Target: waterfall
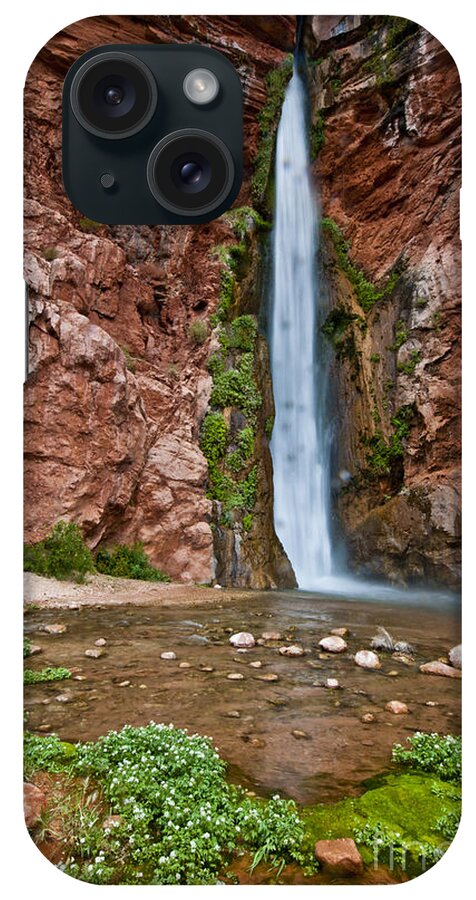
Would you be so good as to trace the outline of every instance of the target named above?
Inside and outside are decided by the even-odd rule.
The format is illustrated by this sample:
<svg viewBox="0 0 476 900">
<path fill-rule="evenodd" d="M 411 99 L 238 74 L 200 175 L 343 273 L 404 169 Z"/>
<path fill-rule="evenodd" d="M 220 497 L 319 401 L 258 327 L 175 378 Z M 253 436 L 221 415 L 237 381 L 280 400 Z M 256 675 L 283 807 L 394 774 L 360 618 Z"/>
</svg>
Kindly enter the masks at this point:
<svg viewBox="0 0 476 900">
<path fill-rule="evenodd" d="M 274 228 L 272 238 L 272 299 L 270 349 L 275 408 L 275 420 L 271 443 L 274 474 L 274 517 L 275 529 L 291 562 L 300 588 L 313 590 L 321 579 L 332 574 L 332 560 L 330 526 L 330 431 L 326 418 L 326 373 L 322 369 L 322 355 L 318 339 L 318 315 L 319 289 L 316 266 L 318 234 L 318 208 L 309 173 L 308 133 L 305 110 L 306 104 L 305 89 L 295 63 L 293 75 L 287 88 L 277 135 L 275 188 L 276 192 Z"/>
</svg>

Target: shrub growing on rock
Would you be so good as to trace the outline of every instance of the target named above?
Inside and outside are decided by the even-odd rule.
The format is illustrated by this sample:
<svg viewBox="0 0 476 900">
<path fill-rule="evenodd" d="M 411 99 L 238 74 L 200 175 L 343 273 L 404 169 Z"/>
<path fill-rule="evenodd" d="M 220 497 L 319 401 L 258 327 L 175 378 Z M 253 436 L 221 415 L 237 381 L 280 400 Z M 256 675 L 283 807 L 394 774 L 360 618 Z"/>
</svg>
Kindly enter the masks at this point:
<svg viewBox="0 0 476 900">
<path fill-rule="evenodd" d="M 84 542 L 81 530 L 74 522 L 59 521 L 55 525 L 47 538 L 40 542 L 33 544 L 26 544 L 24 548 L 24 570 L 51 577 L 61 580 L 75 580 L 82 583 L 86 574 L 94 569 L 94 562 L 91 552 Z"/>
<path fill-rule="evenodd" d="M 163 572 L 152 565 L 145 553 L 142 543 L 137 542 L 130 546 L 123 544 L 115 546 L 111 549 L 101 548 L 96 552 L 96 568 L 98 572 L 112 576 L 150 581 L 157 581 L 166 582 L 170 581 L 169 577 Z"/>
</svg>

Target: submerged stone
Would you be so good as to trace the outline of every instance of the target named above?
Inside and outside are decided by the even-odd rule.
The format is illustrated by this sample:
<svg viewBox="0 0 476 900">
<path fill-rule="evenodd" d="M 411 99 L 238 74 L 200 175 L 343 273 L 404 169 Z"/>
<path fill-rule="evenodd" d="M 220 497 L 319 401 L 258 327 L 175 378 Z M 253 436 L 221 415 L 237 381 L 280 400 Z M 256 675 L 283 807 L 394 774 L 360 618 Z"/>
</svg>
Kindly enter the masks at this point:
<svg viewBox="0 0 476 900">
<path fill-rule="evenodd" d="M 454 667 L 458 669 L 462 669 L 462 646 L 461 644 L 454 647 L 450 650 L 448 655 L 450 663 Z M 32 647 L 30 653 L 34 652 Z"/>
<path fill-rule="evenodd" d="M 372 670 L 379 669 L 381 665 L 378 655 L 375 652 L 367 650 L 360 650 L 355 654 L 354 659 L 355 663 L 360 667 Z"/>
<path fill-rule="evenodd" d="M 68 627 L 64 624 L 55 623 L 53 624 L 49 624 L 44 626 L 41 630 L 49 634 L 55 635 L 65 633 Z"/>
<path fill-rule="evenodd" d="M 240 632 L 232 635 L 229 639 L 230 644 L 236 648 L 246 649 L 254 647 L 256 642 L 254 637 L 251 633 L 245 632 Z"/>
<path fill-rule="evenodd" d="M 319 645 L 324 651 L 332 653 L 341 653 L 347 649 L 347 644 L 345 640 L 341 637 L 336 635 L 331 635 L 325 637 L 319 641 Z"/>
<path fill-rule="evenodd" d="M 457 669 L 438 660 L 436 660 L 424 664 L 419 667 L 421 672 L 424 674 L 443 676 L 453 678 L 461 678 L 462 676 L 461 670 Z"/>
<path fill-rule="evenodd" d="M 396 700 L 392 700 L 387 703 L 385 707 L 386 710 L 396 715 L 408 714 L 410 711 L 407 705 L 403 702 Z"/>
</svg>

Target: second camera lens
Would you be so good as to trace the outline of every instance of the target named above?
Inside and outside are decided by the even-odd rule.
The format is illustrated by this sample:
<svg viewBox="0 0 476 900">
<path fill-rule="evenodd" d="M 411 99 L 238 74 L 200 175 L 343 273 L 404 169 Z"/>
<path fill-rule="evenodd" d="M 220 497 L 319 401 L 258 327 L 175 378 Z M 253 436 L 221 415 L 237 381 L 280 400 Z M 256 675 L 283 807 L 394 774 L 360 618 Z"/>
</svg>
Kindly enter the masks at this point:
<svg viewBox="0 0 476 900">
<path fill-rule="evenodd" d="M 148 183 L 152 194 L 160 204 L 170 211 L 183 215 L 204 215 L 218 208 L 228 196 L 233 184 L 235 172 L 232 156 L 225 144 L 216 135 L 197 129 L 185 129 L 168 135 L 157 144 L 149 158 L 147 170 Z"/>
</svg>

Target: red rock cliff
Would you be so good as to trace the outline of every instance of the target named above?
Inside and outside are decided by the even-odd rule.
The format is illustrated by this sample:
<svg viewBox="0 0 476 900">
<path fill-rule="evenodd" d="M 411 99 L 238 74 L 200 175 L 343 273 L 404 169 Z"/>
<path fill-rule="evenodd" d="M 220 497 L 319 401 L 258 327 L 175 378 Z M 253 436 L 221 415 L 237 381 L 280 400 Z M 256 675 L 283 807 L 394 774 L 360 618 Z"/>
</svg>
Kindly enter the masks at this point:
<svg viewBox="0 0 476 900">
<path fill-rule="evenodd" d="M 306 20 L 305 38 L 308 52 L 316 157 L 313 170 L 320 190 L 324 217 L 322 259 L 332 307 L 324 329 L 334 349 L 334 379 L 340 418 L 334 471 L 344 476 L 336 504 L 354 568 L 400 580 L 421 578 L 454 584 L 459 580 L 460 442 L 460 266 L 459 213 L 460 162 L 460 84 L 455 63 L 441 44 L 427 31 L 407 20 L 390 17 L 319 16 Z"/>
<path fill-rule="evenodd" d="M 79 522 L 90 545 L 141 540 L 152 562 L 180 581 L 208 581 L 214 577 L 215 565 L 211 524 L 212 504 L 207 497 L 207 463 L 199 447 L 199 429 L 209 402 L 212 381 L 206 369 L 210 340 L 196 341 L 191 325 L 208 319 L 218 303 L 222 266 L 219 257 L 210 252 L 215 246 L 236 240 L 231 225 L 223 219 L 209 225 L 156 228 L 104 227 L 89 222 L 71 207 L 61 185 L 61 83 L 70 64 L 87 49 L 106 43 L 131 43 L 200 41 L 228 55 L 243 80 L 245 107 L 245 179 L 237 206 L 249 203 L 251 171 L 259 134 L 257 116 L 266 99 L 265 76 L 270 69 L 280 64 L 294 44 L 294 17 L 105 16 L 83 20 L 63 30 L 44 47 L 30 69 L 26 85 L 26 167 L 25 270 L 31 301 L 30 372 L 25 391 L 25 540 L 38 541 L 60 517 Z M 264 588 L 291 571 L 273 531 L 271 469 L 268 461 L 260 476 L 261 496 L 268 500 L 258 505 L 254 536 L 243 535 L 248 547 L 237 581 Z"/>
</svg>

